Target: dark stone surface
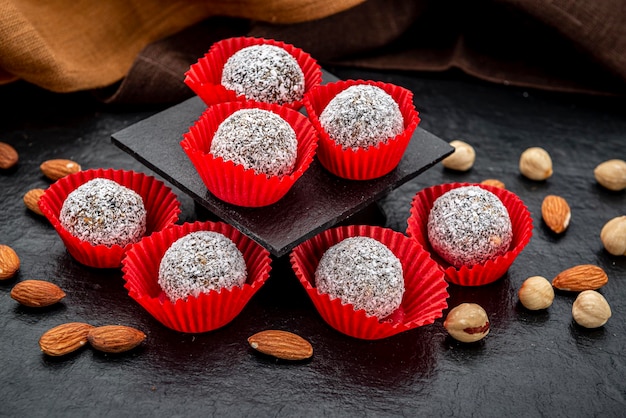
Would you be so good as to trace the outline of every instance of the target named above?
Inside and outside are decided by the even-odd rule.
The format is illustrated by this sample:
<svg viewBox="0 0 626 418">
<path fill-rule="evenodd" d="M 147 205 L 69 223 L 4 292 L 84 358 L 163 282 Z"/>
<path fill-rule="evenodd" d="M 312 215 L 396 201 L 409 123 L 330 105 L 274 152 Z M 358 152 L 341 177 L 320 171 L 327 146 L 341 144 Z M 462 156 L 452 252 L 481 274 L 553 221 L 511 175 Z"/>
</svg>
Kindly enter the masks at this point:
<svg viewBox="0 0 626 418">
<path fill-rule="evenodd" d="M 194 97 L 112 135 L 113 143 L 162 176 L 218 217 L 234 226 L 267 249 L 273 256 L 280 257 L 286 255 L 298 244 L 326 229 L 341 222 L 378 201 L 388 193 L 431 167 L 452 152 L 452 148 L 445 142 L 421 128 L 417 128 L 398 166 L 390 174 L 368 181 L 355 181 L 345 180 L 331 174 L 316 160 L 283 198 L 274 204 L 260 208 L 243 208 L 223 202 L 209 192 L 180 145 L 183 135 L 207 107 L 198 97 Z"/>
<path fill-rule="evenodd" d="M 29 189 L 50 184 L 39 172 L 39 163 L 50 158 L 72 158 L 85 168 L 112 167 L 154 173 L 110 141 L 111 135 L 164 109 L 129 110 L 102 108 L 81 94 L 55 95 L 23 85 L 1 86 L 0 93 L 13 104 L 2 113 L 0 139 L 14 146 L 20 154 L 19 167 L 0 174 L 0 243 L 14 247 L 23 262 L 17 277 L 0 283 L 0 357 L 2 361 L 0 415 L 13 417 L 156 416 L 598 416 L 622 417 L 626 406 L 626 309 L 626 258 L 609 256 L 599 240 L 600 229 L 610 218 L 626 214 L 626 192 L 610 192 L 595 184 L 593 167 L 610 158 L 625 158 L 626 102 L 622 99 L 562 95 L 480 83 L 453 74 L 437 77 L 332 69 L 341 78 L 369 78 L 400 84 L 414 91 L 422 128 L 445 140 L 462 139 L 474 145 L 478 154 L 475 167 L 467 173 L 455 173 L 436 165 L 380 200 L 389 227 L 404 232 L 411 196 L 424 187 L 449 181 L 480 181 L 491 176 L 500 179 L 526 202 L 534 218 L 534 237 L 504 277 L 490 285 L 478 288 L 450 287 L 450 307 L 463 302 L 481 303 L 493 323 L 490 334 L 477 344 L 465 345 L 448 338 L 440 318 L 434 324 L 371 343 L 346 337 L 325 325 L 296 280 L 285 257 L 274 260 L 272 277 L 234 321 L 220 330 L 195 336 L 166 330 L 127 295 L 120 271 L 88 269 L 73 261 L 48 221 L 31 213 L 23 206 L 22 195 Z M 516 291 L 527 277 L 540 274 L 550 279 L 563 269 L 583 262 L 599 265 L 607 271 L 610 282 L 600 290 L 612 306 L 613 316 L 604 327 L 588 331 L 572 322 L 571 308 L 575 295 L 558 291 L 553 305 L 544 312 L 529 312 L 519 305 Z M 44 331 L 68 321 L 136 326 L 148 335 L 141 348 L 122 355 L 106 355 L 87 348 L 64 358 L 50 358 L 40 353 L 37 342 Z M 310 340 L 316 352 L 309 362 L 289 363 L 260 356 L 248 347 L 246 338 L 265 328 L 291 330 Z M 8 296 L 14 283 L 28 279 L 46 279 L 60 285 L 68 296 L 57 305 L 40 311 L 21 307 Z M 544 146 L 553 156 L 555 175 L 546 182 L 532 182 L 520 177 L 517 166 L 520 153 L 528 146 Z M 572 209 L 572 222 L 565 234 L 556 237 L 544 226 L 539 214 L 542 198 L 550 192 L 567 198 Z M 183 206 L 181 221 L 192 221 L 206 216 L 186 194 L 175 188 Z"/>
</svg>

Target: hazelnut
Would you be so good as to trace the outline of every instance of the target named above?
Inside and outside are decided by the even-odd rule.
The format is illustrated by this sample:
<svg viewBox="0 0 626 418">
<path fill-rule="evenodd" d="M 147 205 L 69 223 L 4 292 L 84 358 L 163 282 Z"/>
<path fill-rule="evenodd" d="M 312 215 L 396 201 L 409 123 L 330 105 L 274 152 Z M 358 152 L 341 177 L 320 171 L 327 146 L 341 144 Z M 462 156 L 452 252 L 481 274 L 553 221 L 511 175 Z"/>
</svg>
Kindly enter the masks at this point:
<svg viewBox="0 0 626 418">
<path fill-rule="evenodd" d="M 532 147 L 527 149 L 521 154 L 519 164 L 519 169 L 522 175 L 532 180 L 544 180 L 550 177 L 553 173 L 551 157 L 545 149 L 538 147 Z"/>
<path fill-rule="evenodd" d="M 586 328 L 597 328 L 605 324 L 611 316 L 611 310 L 609 305 L 605 298 L 599 293 L 593 290 L 585 290 L 578 295 L 572 306 L 572 315 L 576 323 Z"/>
<path fill-rule="evenodd" d="M 551 306 L 555 296 L 554 289 L 550 281 L 541 276 L 533 276 L 526 279 L 518 291 L 518 296 L 520 301 L 524 307 L 530 310 L 538 310 L 545 309 Z"/>
<path fill-rule="evenodd" d="M 626 189 L 626 161 L 618 159 L 612 159 L 599 164 L 594 170 L 594 175 L 598 183 L 609 190 L 618 191 Z"/>
<path fill-rule="evenodd" d="M 447 168 L 458 171 L 467 171 L 472 167 L 475 161 L 475 151 L 473 147 L 467 143 L 459 140 L 454 140 L 449 143 L 455 148 L 454 152 L 443 160 L 442 161 L 442 165 Z"/>
<path fill-rule="evenodd" d="M 608 221 L 601 230 L 600 237 L 605 249 L 612 255 L 621 256 L 626 255 L 626 216 L 619 216 Z"/>
<path fill-rule="evenodd" d="M 480 305 L 473 303 L 463 303 L 450 310 L 444 322 L 444 326 L 450 335 L 455 339 L 462 342 L 474 342 L 483 338 L 489 333 L 490 325 L 488 317 L 485 311 Z"/>
</svg>

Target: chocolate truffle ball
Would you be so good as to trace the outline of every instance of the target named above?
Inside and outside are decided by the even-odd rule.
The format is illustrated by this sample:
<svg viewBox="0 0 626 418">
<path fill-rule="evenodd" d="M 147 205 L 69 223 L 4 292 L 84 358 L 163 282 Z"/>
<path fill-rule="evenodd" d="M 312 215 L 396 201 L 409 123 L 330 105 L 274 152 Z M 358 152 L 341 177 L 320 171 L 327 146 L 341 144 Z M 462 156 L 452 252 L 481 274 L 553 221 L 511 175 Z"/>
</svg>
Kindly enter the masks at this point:
<svg viewBox="0 0 626 418">
<path fill-rule="evenodd" d="M 269 103 L 283 104 L 301 100 L 305 90 L 305 79 L 304 74 L 296 59 L 284 49 L 277 46 L 263 44 L 244 48 L 235 53 L 228 59 L 223 68 L 221 83 L 224 87 L 233 90 L 239 95 L 243 95 L 248 99 Z"/>
<path fill-rule="evenodd" d="M 352 304 L 356 310 L 364 309 L 367 314 L 381 319 L 386 317 L 396 310 L 401 304 L 405 288 L 401 261 L 386 246 L 373 238 L 365 237 L 352 237 L 343 240 L 328 249 L 321 258 L 315 273 L 316 286 L 319 292 L 328 294 L 333 298 L 339 298 L 344 303 Z"/>
<path fill-rule="evenodd" d="M 293 171 L 297 158 L 297 142 L 296 133 L 290 125 L 278 115 L 270 111 L 259 109 L 242 109 L 233 113 L 220 124 L 211 143 L 210 152 L 215 156 L 242 165 L 247 169 L 253 169 L 258 173 L 277 176 L 289 174 Z"/>
<path fill-rule="evenodd" d="M 507 209 L 496 195 L 485 189 L 475 186 L 466 186 L 450 190 L 436 200 L 429 214 L 427 229 L 430 243 L 434 250 L 445 260 L 456 267 L 469 266 L 480 264 L 503 254 L 508 250 L 513 236 L 511 221 Z"/>
<path fill-rule="evenodd" d="M 95 245 L 102 245 L 111 246 L 116 244 L 122 246 L 139 241 L 146 232 L 146 221 L 147 213 L 141 196 L 132 190 L 112 180 L 101 178 L 96 178 L 85 183 L 70 193 L 65 200 L 61 209 L 59 219 L 62 226 L 75 237 Z"/>
<path fill-rule="evenodd" d="M 328 104 L 320 115 L 319 120 L 322 127 L 337 144 L 342 145 L 343 149 L 351 148 L 355 149 L 375 146 L 382 142 L 386 142 L 404 131 L 404 121 L 398 105 L 392 97 L 382 89 L 376 86 L 368 85 L 353 85 L 336 95 Z"/>
<path fill-rule="evenodd" d="M 202 293 L 207 293 L 212 290 L 229 289 L 235 286 L 241 286 L 245 284 L 247 276 L 246 264 L 242 254 L 232 240 L 220 233 L 212 231 L 196 231 L 188 234 L 178 239 L 168 248 L 160 262 L 159 270 L 158 283 L 168 297 L 172 302 L 192 296 L 196 297 Z"/>
</svg>

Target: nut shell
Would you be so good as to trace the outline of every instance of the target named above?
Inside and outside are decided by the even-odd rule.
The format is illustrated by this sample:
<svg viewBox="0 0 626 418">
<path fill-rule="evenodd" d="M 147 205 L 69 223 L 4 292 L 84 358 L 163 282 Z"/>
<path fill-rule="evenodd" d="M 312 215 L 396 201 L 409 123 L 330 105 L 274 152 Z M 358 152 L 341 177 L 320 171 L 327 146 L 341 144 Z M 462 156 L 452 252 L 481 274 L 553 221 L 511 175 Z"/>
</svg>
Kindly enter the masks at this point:
<svg viewBox="0 0 626 418">
<path fill-rule="evenodd" d="M 608 277 L 605 271 L 601 268 L 597 266 L 589 264 L 578 265 L 565 270 L 558 274 L 552 281 L 552 286 L 560 290 L 569 291 L 574 291 L 595 290 L 605 285 L 608 281 Z"/>
<path fill-rule="evenodd" d="M 473 303 L 463 303 L 450 310 L 444 322 L 444 326 L 450 335 L 455 339 L 461 342 L 475 342 L 480 340 L 488 334 L 490 329 L 490 323 L 486 312 L 480 305 Z"/>
<path fill-rule="evenodd" d="M 88 341 L 94 349 L 108 353 L 120 353 L 128 351 L 138 346 L 146 339 L 146 335 L 141 331 L 132 327 L 120 325 L 106 325 L 91 329 L 87 336 Z"/>
<path fill-rule="evenodd" d="M 541 276 L 533 276 L 526 279 L 518 291 L 518 296 L 520 301 L 525 308 L 531 310 L 540 310 L 548 308 L 552 305 L 555 295 L 553 286 L 547 279 Z"/>
<path fill-rule="evenodd" d="M 10 246 L 0 244 L 0 280 L 5 280 L 10 278 L 14 276 L 20 267 L 20 260 L 18 256 L 14 250 Z"/>
<path fill-rule="evenodd" d="M 67 295 L 60 287 L 53 283 L 41 280 L 25 280 L 18 283 L 11 289 L 11 297 L 24 306 L 36 308 L 46 307 L 57 303 Z"/>
<path fill-rule="evenodd" d="M 594 170 L 594 175 L 598 183 L 609 190 L 618 191 L 626 189 L 626 161 L 618 159 L 612 159 L 599 164 Z"/>
<path fill-rule="evenodd" d="M 617 256 L 626 256 L 626 216 L 619 216 L 608 221 L 603 227 L 600 234 L 600 237 L 605 249 L 611 254 Z"/>
<path fill-rule="evenodd" d="M 572 316 L 576 323 L 586 328 L 597 328 L 604 325 L 611 316 L 611 309 L 605 298 L 598 292 L 592 290 L 588 290 L 580 293 L 572 305 Z"/>
<path fill-rule="evenodd" d="M 257 333 L 248 338 L 248 342 L 252 348 L 264 354 L 272 356 L 280 359 L 289 360 L 302 360 L 310 358 L 313 353 L 312 345 L 306 340 L 300 336 L 290 332 L 278 330 L 266 330 Z"/>
<path fill-rule="evenodd" d="M 94 327 L 90 324 L 78 322 L 72 322 L 59 325 L 47 331 L 40 337 L 39 342 L 40 349 L 47 355 L 54 356 L 62 356 L 73 352 L 84 346 L 88 342 L 87 335 Z"/>
<path fill-rule="evenodd" d="M 538 147 L 532 147 L 525 150 L 520 156 L 519 167 L 520 173 L 529 179 L 538 181 L 545 180 L 553 175 L 553 170 L 552 161 L 549 154 L 545 149 Z"/>
<path fill-rule="evenodd" d="M 451 155 L 442 160 L 442 165 L 447 168 L 458 171 L 467 171 L 472 168 L 475 161 L 476 156 L 474 148 L 469 144 L 463 141 L 458 140 L 454 140 L 449 143 L 456 149 Z"/>
</svg>

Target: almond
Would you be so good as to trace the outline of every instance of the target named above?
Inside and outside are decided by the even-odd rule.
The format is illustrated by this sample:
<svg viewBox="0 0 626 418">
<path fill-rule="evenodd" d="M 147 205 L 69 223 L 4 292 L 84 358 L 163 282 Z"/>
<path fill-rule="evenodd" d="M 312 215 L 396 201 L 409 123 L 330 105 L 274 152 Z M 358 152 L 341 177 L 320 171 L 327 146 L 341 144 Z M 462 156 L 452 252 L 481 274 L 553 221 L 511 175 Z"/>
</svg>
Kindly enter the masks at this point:
<svg viewBox="0 0 626 418">
<path fill-rule="evenodd" d="M 24 196 L 23 200 L 27 208 L 33 212 L 39 215 L 43 215 L 43 213 L 39 207 L 39 200 L 44 193 L 46 193 L 44 189 L 37 188 L 29 190 Z"/>
<path fill-rule="evenodd" d="M 44 175 L 50 179 L 50 180 L 55 181 L 67 175 L 75 173 L 81 171 L 81 166 L 77 163 L 71 160 L 65 159 L 52 159 L 44 162 L 40 165 L 40 169 Z"/>
<path fill-rule="evenodd" d="M 583 265 L 578 265 L 563 271 L 556 276 L 552 281 L 552 285 L 559 290 L 574 291 L 595 290 L 605 285 L 608 281 L 608 277 L 603 269 L 594 265 L 587 264 Z"/>
<path fill-rule="evenodd" d="M 65 292 L 60 287 L 53 283 L 41 280 L 25 280 L 16 284 L 11 291 L 11 297 L 22 305 L 35 308 L 49 306 L 58 302 L 66 296 Z"/>
<path fill-rule="evenodd" d="M 62 324 L 45 332 L 39 339 L 39 346 L 44 353 L 51 356 L 62 356 L 75 351 L 84 346 L 88 341 L 87 336 L 90 330 L 95 327 L 86 323 L 76 322 Z"/>
<path fill-rule="evenodd" d="M 555 233 L 559 234 L 565 231 L 569 224 L 571 217 L 571 210 L 566 200 L 559 196 L 553 195 L 549 195 L 544 198 L 541 208 L 542 217 L 547 226 Z"/>
<path fill-rule="evenodd" d="M 120 325 L 107 325 L 94 328 L 88 334 L 87 338 L 92 347 L 100 351 L 108 353 L 120 353 L 128 351 L 136 347 L 144 341 L 146 336 L 143 332 L 132 327 Z"/>
<path fill-rule="evenodd" d="M 482 181 L 481 184 L 486 185 L 487 185 L 499 188 L 504 189 L 506 188 L 504 183 L 501 181 L 497 179 L 486 179 Z"/>
<path fill-rule="evenodd" d="M 248 342 L 252 348 L 260 352 L 280 359 L 291 360 L 302 360 L 310 358 L 314 352 L 312 346 L 308 341 L 296 334 L 290 332 L 278 330 L 266 330 L 257 333 L 248 338 Z"/>
<path fill-rule="evenodd" d="M 0 169 L 6 170 L 11 168 L 16 165 L 19 159 L 19 156 L 16 150 L 10 145 L 6 143 L 0 141 Z"/>
<path fill-rule="evenodd" d="M 10 247 L 5 245 L 0 245 L 0 280 L 8 279 L 14 276 L 20 267 L 20 260 L 18 256 L 14 250 Z"/>
</svg>

